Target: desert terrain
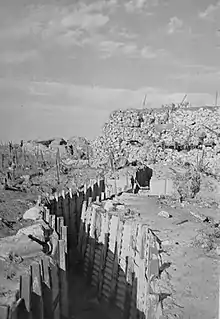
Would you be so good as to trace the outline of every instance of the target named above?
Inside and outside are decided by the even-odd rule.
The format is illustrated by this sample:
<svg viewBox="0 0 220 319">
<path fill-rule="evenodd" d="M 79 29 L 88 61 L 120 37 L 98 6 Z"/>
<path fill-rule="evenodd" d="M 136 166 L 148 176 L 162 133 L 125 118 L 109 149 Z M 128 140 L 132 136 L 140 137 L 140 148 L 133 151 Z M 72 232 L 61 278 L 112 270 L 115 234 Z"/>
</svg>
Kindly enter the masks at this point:
<svg viewBox="0 0 220 319">
<path fill-rule="evenodd" d="M 165 318 L 199 319 L 217 318 L 218 310 L 218 266 L 220 257 L 220 175 L 219 152 L 220 116 L 218 109 L 192 109 L 184 105 L 165 106 L 159 110 L 138 110 L 114 111 L 103 128 L 103 134 L 92 141 L 74 136 L 67 141 L 61 138 L 53 138 L 48 141 L 22 141 L 21 144 L 5 143 L 0 146 L 0 236 L 1 240 L 14 235 L 24 227 L 30 226 L 33 222 L 23 219 L 23 213 L 36 204 L 37 198 L 40 194 L 43 203 L 47 206 L 48 196 L 57 192 L 71 188 L 73 192 L 80 189 L 89 179 L 106 176 L 115 178 L 118 185 L 125 175 L 132 176 L 140 166 L 146 165 L 154 170 L 149 191 L 134 194 L 129 190 L 121 194 L 118 200 L 137 213 L 143 222 L 151 228 L 162 242 L 163 258 L 168 263 L 163 275 L 161 288 L 167 292 L 163 302 Z M 0 259 L 0 304 L 11 304 L 20 276 L 39 255 L 20 260 L 11 255 L 6 259 Z M 73 318 L 85 319 L 94 316 L 101 319 L 106 311 L 105 304 L 102 308 L 83 283 L 81 277 L 73 277 L 75 284 L 71 296 L 73 300 Z M 115 312 L 108 309 L 108 318 L 116 318 Z M 164 188 L 164 180 L 171 181 L 168 188 Z"/>
</svg>

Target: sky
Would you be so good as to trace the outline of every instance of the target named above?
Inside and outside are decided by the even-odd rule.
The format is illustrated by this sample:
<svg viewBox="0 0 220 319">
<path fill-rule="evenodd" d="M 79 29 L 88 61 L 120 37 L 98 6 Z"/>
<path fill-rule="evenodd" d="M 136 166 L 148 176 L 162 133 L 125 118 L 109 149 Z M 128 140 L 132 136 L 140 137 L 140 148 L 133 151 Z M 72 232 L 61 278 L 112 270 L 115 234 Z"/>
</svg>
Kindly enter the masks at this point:
<svg viewBox="0 0 220 319">
<path fill-rule="evenodd" d="M 6 0 L 0 0 L 0 141 L 56 137 L 66 138 L 76 135 L 92 138 L 99 134 L 103 125 L 113 110 L 131 108 L 141 108 L 146 93 L 146 107 L 160 107 L 163 103 L 180 102 L 185 94 L 191 104 L 197 106 L 214 104 L 216 91 L 220 89 L 220 1 L 208 0 L 82 0 Z"/>
</svg>

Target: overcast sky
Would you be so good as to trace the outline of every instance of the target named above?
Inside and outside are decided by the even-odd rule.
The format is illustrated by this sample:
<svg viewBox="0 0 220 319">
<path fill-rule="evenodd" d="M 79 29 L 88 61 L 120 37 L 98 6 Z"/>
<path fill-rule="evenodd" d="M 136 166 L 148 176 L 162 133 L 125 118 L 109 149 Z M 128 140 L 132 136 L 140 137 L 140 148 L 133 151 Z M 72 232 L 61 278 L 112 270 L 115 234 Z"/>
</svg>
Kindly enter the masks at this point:
<svg viewBox="0 0 220 319">
<path fill-rule="evenodd" d="M 181 101 L 186 92 L 192 105 L 213 104 L 216 90 L 220 90 L 220 3 L 212 0 L 101 0 L 94 1 L 54 0 L 1 0 L 0 5 L 0 140 L 39 138 L 54 136 L 68 137 L 74 135 L 80 135 L 92 138 L 99 133 L 100 129 L 112 110 L 119 108 L 136 107 L 142 108 L 143 95 L 147 94 L 148 106 L 158 107 L 163 103 Z"/>
</svg>

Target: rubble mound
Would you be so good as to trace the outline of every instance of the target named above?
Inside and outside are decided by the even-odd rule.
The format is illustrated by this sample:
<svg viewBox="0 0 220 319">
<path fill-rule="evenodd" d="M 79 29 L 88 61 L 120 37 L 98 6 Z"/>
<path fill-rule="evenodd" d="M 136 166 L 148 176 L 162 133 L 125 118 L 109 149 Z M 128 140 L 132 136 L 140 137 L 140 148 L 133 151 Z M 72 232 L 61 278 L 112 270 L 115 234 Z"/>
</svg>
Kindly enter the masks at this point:
<svg viewBox="0 0 220 319">
<path fill-rule="evenodd" d="M 102 135 L 95 139 L 91 144 L 93 151 L 93 162 L 95 166 L 108 165 L 110 154 L 113 154 L 115 165 L 116 167 L 133 163 L 138 162 L 149 164 L 164 163 L 183 165 L 187 162 L 197 164 L 199 170 L 215 176 L 220 172 L 220 145 L 219 141 L 220 133 L 220 114 L 219 109 L 214 107 L 210 108 L 177 107 L 167 105 L 159 109 L 129 109 L 124 111 L 120 110 L 112 112 L 108 121 L 104 126 Z"/>
<path fill-rule="evenodd" d="M 91 154 L 91 148 L 87 139 L 83 137 L 78 137 L 74 136 L 70 138 L 69 138 L 67 142 L 67 151 L 71 158 L 77 160 L 88 160 Z"/>
</svg>

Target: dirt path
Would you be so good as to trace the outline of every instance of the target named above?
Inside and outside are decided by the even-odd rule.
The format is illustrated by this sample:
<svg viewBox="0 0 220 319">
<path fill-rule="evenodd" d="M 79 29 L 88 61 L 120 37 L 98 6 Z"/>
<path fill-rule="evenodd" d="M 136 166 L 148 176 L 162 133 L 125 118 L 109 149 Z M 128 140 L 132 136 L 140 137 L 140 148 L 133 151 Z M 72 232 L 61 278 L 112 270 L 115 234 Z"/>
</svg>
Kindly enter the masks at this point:
<svg viewBox="0 0 220 319">
<path fill-rule="evenodd" d="M 217 318 L 218 308 L 218 277 L 217 268 L 219 261 L 219 256 L 212 254 L 207 255 L 202 248 L 195 247 L 193 243 L 198 231 L 206 227 L 203 223 L 198 221 L 184 209 L 179 208 L 175 209 L 166 207 L 160 207 L 155 198 L 125 193 L 119 199 L 139 212 L 144 222 L 148 224 L 150 228 L 157 231 L 158 237 L 163 241 L 163 247 L 168 253 L 163 255 L 167 261 L 172 263 L 167 270 L 170 280 L 173 304 L 168 302 L 167 305 L 170 318 L 193 319 L 208 319 Z M 158 216 L 158 213 L 162 210 L 168 211 L 173 217 L 168 219 Z M 175 224 L 187 219 L 188 221 L 180 225 Z M 167 300 L 172 298 L 168 297 Z"/>
</svg>

